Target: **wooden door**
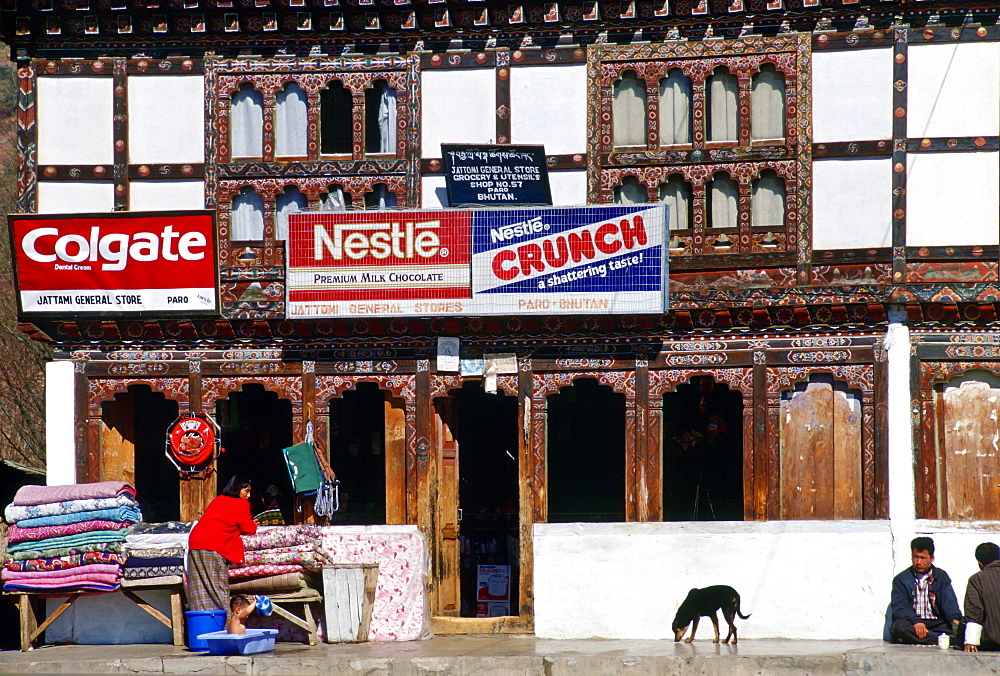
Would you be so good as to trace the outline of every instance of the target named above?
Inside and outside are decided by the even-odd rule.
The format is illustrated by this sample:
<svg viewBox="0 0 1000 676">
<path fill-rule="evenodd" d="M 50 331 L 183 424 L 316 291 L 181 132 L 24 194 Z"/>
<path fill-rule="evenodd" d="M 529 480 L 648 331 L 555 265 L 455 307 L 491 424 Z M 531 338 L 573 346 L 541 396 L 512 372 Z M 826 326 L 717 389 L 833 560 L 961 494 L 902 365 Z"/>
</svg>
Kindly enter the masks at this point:
<svg viewBox="0 0 1000 676">
<path fill-rule="evenodd" d="M 939 492 L 943 510 L 943 518 L 965 520 L 1000 519 L 1000 468 L 998 464 L 1000 437 L 1000 390 L 985 382 L 968 380 L 955 387 L 948 387 L 939 398 L 938 434 Z"/>
<path fill-rule="evenodd" d="M 804 390 L 795 392 L 781 403 L 780 417 L 781 423 L 780 452 L 781 488 L 780 519 L 862 519 L 861 482 L 861 434 L 862 418 L 859 399 L 825 382 L 810 382 Z"/>
<path fill-rule="evenodd" d="M 459 525 L 459 447 L 453 431 L 455 423 L 455 402 L 453 398 L 447 397 L 435 400 L 436 446 L 438 457 L 438 476 L 436 496 L 437 526 L 435 534 L 435 550 L 433 554 L 436 597 L 432 611 L 436 615 L 447 617 L 459 617 L 460 611 Z"/>
</svg>

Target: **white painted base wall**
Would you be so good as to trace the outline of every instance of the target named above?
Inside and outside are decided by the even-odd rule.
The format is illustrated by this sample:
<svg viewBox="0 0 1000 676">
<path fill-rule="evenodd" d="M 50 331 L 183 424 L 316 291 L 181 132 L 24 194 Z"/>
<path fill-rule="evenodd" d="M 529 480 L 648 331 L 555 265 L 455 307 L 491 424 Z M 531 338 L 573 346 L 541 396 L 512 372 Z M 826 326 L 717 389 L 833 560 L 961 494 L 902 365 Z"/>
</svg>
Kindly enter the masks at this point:
<svg viewBox="0 0 1000 676">
<path fill-rule="evenodd" d="M 881 639 L 893 576 L 911 564 L 894 556 L 894 538 L 889 521 L 775 521 L 771 522 L 715 522 L 599 524 L 535 524 L 533 534 L 535 558 L 535 634 L 541 638 L 572 639 L 597 638 L 672 639 L 671 625 L 675 612 L 691 588 L 722 584 L 731 585 L 740 593 L 742 612 L 753 617 L 736 621 L 740 638 L 831 639 Z M 995 532 L 980 526 L 961 527 L 937 522 L 918 522 L 916 532 L 896 533 L 906 551 L 908 541 L 917 535 L 931 534 L 938 549 L 935 563 L 950 573 L 961 605 L 968 577 L 977 569 L 973 554 L 976 544 L 996 538 Z M 710 620 L 704 617 L 696 635 L 699 640 L 711 640 L 715 635 Z M 720 615 L 721 631 L 726 627 Z"/>
</svg>

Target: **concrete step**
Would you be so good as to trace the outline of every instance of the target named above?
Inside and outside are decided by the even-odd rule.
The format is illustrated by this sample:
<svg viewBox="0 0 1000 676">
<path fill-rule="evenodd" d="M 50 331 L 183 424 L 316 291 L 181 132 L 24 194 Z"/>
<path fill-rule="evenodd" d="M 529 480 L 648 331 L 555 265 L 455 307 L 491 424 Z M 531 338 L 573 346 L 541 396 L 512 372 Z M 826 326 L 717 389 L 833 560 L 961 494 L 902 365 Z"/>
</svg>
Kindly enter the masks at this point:
<svg viewBox="0 0 1000 676">
<path fill-rule="evenodd" d="M 317 674 L 380 676 L 630 676 L 755 676 L 775 674 L 918 676 L 922 674 L 1000 674 L 1000 653 L 966 653 L 933 648 L 889 645 L 876 641 L 819 641 L 745 640 L 737 646 L 712 643 L 708 640 L 676 644 L 670 641 L 595 640 L 549 640 L 524 637 L 443 636 L 415 642 L 317 645 L 313 647 L 280 642 L 274 652 L 250 656 L 210 656 L 166 645 L 46 646 L 24 653 L 13 651 L 0 652 L 0 673 L 159 674 L 243 674 L 250 676 Z"/>
</svg>

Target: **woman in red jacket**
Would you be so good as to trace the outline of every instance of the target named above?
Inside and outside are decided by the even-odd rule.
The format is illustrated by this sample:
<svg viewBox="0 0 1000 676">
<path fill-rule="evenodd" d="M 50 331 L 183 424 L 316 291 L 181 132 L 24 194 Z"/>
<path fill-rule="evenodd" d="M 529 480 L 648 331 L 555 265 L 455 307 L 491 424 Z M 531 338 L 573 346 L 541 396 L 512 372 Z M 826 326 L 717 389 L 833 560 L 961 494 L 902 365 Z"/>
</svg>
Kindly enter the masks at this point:
<svg viewBox="0 0 1000 676">
<path fill-rule="evenodd" d="M 244 563 L 244 552 L 241 534 L 254 534 L 258 528 L 251 516 L 249 500 L 251 485 L 249 479 L 241 475 L 234 475 L 220 494 L 208 506 L 189 534 L 188 575 L 188 591 L 187 596 L 189 610 L 227 610 L 230 605 L 228 563 Z"/>
</svg>

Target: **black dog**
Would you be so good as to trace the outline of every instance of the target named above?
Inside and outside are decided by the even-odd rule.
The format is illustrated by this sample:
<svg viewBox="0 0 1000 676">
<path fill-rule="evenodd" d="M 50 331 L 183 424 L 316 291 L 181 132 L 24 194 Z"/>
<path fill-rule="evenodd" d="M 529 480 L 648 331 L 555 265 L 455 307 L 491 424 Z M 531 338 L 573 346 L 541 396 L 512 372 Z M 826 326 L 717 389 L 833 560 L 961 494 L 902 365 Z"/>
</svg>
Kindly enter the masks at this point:
<svg viewBox="0 0 1000 676">
<path fill-rule="evenodd" d="M 748 619 L 750 615 L 743 616 L 740 607 L 740 595 L 731 586 L 717 585 L 699 589 L 692 589 L 680 606 L 671 625 L 675 635 L 675 642 L 679 642 L 687 631 L 687 627 L 693 620 L 693 626 L 690 637 L 685 642 L 693 642 L 701 615 L 711 618 L 715 631 L 714 643 L 718 643 L 720 638 L 719 627 L 716 610 L 721 610 L 729 628 L 729 633 L 724 642 L 728 643 L 731 636 L 734 645 L 737 644 L 737 631 L 734 622 L 735 614 L 742 619 Z"/>
</svg>

